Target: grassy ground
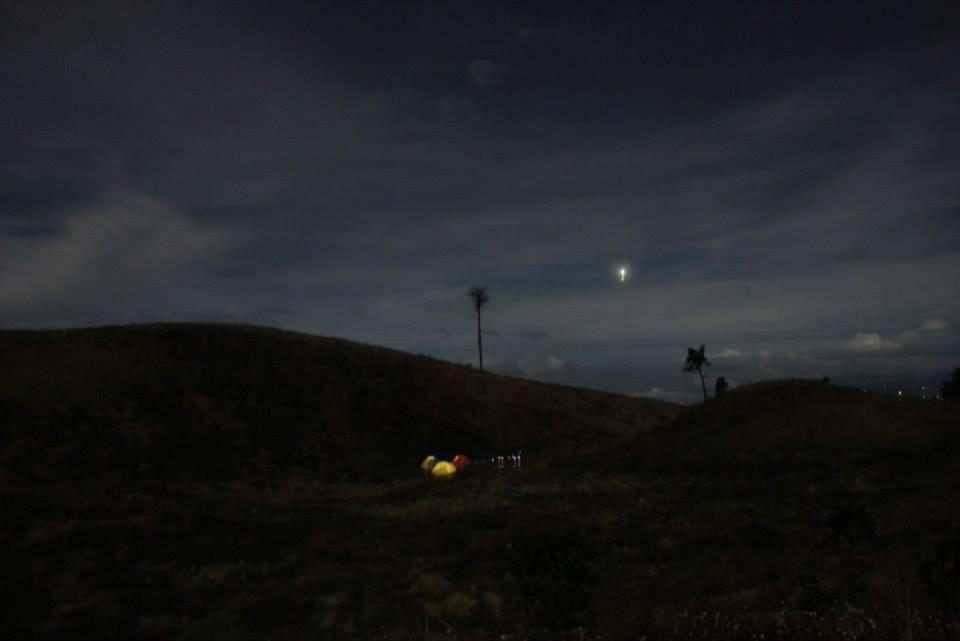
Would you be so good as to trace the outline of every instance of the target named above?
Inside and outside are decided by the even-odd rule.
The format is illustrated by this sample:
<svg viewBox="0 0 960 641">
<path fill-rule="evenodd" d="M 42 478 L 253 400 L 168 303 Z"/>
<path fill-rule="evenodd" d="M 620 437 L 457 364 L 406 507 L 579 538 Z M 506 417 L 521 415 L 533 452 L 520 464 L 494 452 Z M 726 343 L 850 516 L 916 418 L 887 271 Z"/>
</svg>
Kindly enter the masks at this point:
<svg viewBox="0 0 960 641">
<path fill-rule="evenodd" d="M 958 496 L 957 457 L 942 452 L 919 467 L 906 460 L 871 474 L 868 466 L 830 471 L 758 465 L 728 476 L 680 469 L 666 475 L 660 467 L 556 474 L 532 468 L 518 471 L 479 469 L 448 483 L 415 477 L 379 484 L 282 484 L 261 490 L 245 484 L 122 487 L 68 486 L 5 490 L 4 501 L 31 509 L 26 530 L 11 535 L 21 573 L 11 578 L 17 593 L 31 597 L 19 623 L 38 637 L 231 638 L 441 638 L 450 629 L 479 638 L 554 636 L 583 626 L 586 637 L 761 638 L 938 638 L 958 636 L 953 603 L 943 603 L 924 564 L 936 560 L 937 545 L 957 532 L 954 497 Z M 853 498 L 863 502 L 876 524 L 877 538 L 847 541 L 824 524 L 831 510 Z"/>
<path fill-rule="evenodd" d="M 5 622 L 7 636 L 47 638 L 468 638 L 831 638 L 960 638 L 957 620 L 960 540 L 960 432 L 955 411 L 942 405 L 874 398 L 852 391 L 802 381 L 752 385 L 683 412 L 671 410 L 632 431 L 615 410 L 595 400 L 597 412 L 617 428 L 600 437 L 573 422 L 562 424 L 561 445 L 528 451 L 521 471 L 478 464 L 451 482 L 423 479 L 414 461 L 388 478 L 320 478 L 302 469 L 247 479 L 155 478 L 144 470 L 136 477 L 91 472 L 77 478 L 28 477 L 4 464 L 0 488 L 2 589 L 11 615 Z M 6 430 L 2 459 L 27 465 L 49 441 L 20 442 L 20 432 Z M 515 416 L 536 416 L 537 402 L 515 391 L 514 401 L 528 408 Z M 113 450 L 91 443 L 97 466 L 109 466 Z"/>
</svg>

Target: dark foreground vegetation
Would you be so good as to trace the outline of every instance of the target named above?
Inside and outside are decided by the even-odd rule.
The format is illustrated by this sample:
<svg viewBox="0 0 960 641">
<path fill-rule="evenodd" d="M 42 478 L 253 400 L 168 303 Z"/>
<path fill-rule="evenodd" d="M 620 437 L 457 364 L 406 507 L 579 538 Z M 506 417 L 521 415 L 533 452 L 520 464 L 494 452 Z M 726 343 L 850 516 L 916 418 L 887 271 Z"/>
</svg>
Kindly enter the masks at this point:
<svg viewBox="0 0 960 641">
<path fill-rule="evenodd" d="M 960 428 L 949 404 L 879 398 L 821 383 L 792 381 L 743 386 L 693 408 L 509 379 L 442 362 L 341 341 L 250 327 L 160 325 L 60 332 L 0 332 L 0 582 L 7 614 L 3 636 L 47 638 L 640 638 L 960 638 L 957 616 L 960 596 Z M 476 464 L 450 482 L 428 481 L 416 466 L 423 454 L 494 453 L 524 448 L 524 468 L 516 470 Z"/>
</svg>

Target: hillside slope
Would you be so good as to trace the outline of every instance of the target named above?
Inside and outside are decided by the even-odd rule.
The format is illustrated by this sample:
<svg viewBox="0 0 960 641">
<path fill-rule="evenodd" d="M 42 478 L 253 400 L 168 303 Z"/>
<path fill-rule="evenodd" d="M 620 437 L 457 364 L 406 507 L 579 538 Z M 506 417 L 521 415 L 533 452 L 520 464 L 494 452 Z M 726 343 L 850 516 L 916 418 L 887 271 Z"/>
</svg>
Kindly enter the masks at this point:
<svg viewBox="0 0 960 641">
<path fill-rule="evenodd" d="M 639 435 L 628 444 L 621 444 L 613 451 L 600 451 L 597 455 L 633 460 L 646 454 L 653 439 L 661 451 L 669 451 L 673 464 L 683 460 L 705 462 L 712 460 L 733 463 L 756 460 L 776 460 L 781 459 L 848 462 L 879 456 L 897 456 L 934 450 L 958 435 L 958 421 L 954 408 L 934 400 L 886 398 L 856 389 L 806 380 L 777 380 L 742 386 L 718 398 L 687 408 L 656 435 Z"/>
<path fill-rule="evenodd" d="M 650 428 L 676 415 L 681 409 L 669 404 L 482 373 L 468 367 L 353 342 L 252 326 L 200 324 L 160 324 L 71 330 L 0 332 L 0 423 L 3 435 L 0 471 L 29 480 L 99 476 L 213 479 L 267 477 L 297 473 L 329 478 L 385 475 L 416 463 L 426 452 L 449 455 L 458 449 L 476 455 L 519 449 L 542 454 L 560 444 L 567 448 L 588 448 L 617 437 Z"/>
<path fill-rule="evenodd" d="M 944 404 L 891 400 L 812 382 L 782 381 L 746 386 L 690 409 L 482 374 L 466 367 L 340 341 L 247 327 L 152 326 L 59 333 L 0 333 L 0 401 L 5 412 L 0 450 L 0 591 L 10 596 L 4 631 L 10 638 L 258 638 L 483 639 L 758 638 L 960 638 L 960 585 L 956 582 L 960 531 L 960 433 L 955 409 Z M 414 468 L 425 441 L 528 449 L 523 469 L 475 466 L 449 483 L 422 478 Z M 361 482 L 356 465 L 396 472 L 379 483 Z M 253 471 L 231 466 L 252 451 Z M 208 483 L 240 474 L 253 482 Z M 164 473 L 170 482 L 129 482 Z M 411 461 L 388 450 L 407 447 Z M 261 483 L 301 472 L 307 477 Z M 346 482 L 313 482 L 342 476 Z"/>
</svg>

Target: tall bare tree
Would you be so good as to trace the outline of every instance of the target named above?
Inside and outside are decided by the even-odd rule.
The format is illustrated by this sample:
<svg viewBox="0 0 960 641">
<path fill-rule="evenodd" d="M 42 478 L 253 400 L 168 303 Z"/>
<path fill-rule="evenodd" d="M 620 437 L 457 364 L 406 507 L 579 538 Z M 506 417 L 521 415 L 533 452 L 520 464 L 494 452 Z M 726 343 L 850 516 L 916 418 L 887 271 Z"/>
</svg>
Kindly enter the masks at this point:
<svg viewBox="0 0 960 641">
<path fill-rule="evenodd" d="M 488 302 L 488 297 L 486 287 L 474 286 L 466 293 L 471 297 L 477 317 L 477 334 L 480 370 L 483 371 L 482 335 L 481 330 L 481 307 Z"/>
<path fill-rule="evenodd" d="M 692 348 L 688 348 L 688 353 L 683 371 L 688 372 L 695 371 L 700 375 L 704 398 L 705 402 L 708 399 L 707 395 L 704 378 L 702 371 L 703 366 L 708 366 L 711 364 L 705 356 L 705 345 L 702 344 L 699 350 Z"/>
</svg>

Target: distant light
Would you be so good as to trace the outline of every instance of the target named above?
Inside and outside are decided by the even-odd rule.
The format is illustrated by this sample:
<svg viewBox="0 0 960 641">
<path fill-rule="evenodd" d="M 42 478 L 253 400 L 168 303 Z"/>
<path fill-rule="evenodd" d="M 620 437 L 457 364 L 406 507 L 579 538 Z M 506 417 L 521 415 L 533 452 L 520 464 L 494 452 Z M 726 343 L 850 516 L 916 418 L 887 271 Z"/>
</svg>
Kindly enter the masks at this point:
<svg viewBox="0 0 960 641">
<path fill-rule="evenodd" d="M 627 276 L 627 271 L 626 267 L 622 266 L 618 269 L 618 273 L 620 282 L 625 282 L 625 280 Z"/>
</svg>

